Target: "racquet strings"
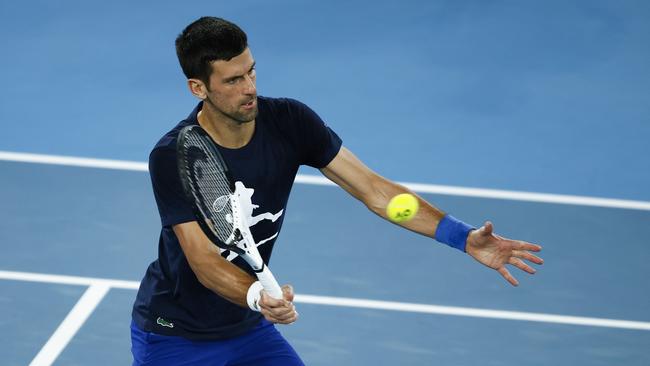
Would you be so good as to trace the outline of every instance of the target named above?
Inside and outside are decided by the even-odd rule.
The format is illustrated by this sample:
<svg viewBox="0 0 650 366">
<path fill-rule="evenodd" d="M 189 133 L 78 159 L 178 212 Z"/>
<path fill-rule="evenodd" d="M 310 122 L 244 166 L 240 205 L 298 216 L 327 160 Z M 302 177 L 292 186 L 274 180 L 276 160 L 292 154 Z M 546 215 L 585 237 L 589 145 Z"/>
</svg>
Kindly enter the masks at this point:
<svg viewBox="0 0 650 366">
<path fill-rule="evenodd" d="M 206 223 L 213 233 L 221 242 L 226 243 L 231 236 L 233 229 L 232 205 L 230 199 L 230 183 L 224 167 L 217 155 L 216 148 L 208 138 L 192 131 L 186 134 L 183 143 L 183 148 L 186 153 L 187 173 L 190 183 L 190 190 L 200 211 L 205 219 Z"/>
</svg>

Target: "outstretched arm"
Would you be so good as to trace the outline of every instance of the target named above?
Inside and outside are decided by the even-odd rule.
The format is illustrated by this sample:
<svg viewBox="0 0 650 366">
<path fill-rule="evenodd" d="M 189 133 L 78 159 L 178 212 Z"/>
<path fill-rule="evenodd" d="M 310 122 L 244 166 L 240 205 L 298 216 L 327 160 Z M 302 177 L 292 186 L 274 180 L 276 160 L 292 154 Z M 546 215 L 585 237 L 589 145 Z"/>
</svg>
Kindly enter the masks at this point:
<svg viewBox="0 0 650 366">
<path fill-rule="evenodd" d="M 427 202 L 405 187 L 382 177 L 367 167 L 346 148 L 342 147 L 336 157 L 321 171 L 324 175 L 363 203 L 376 214 L 387 220 L 386 207 L 390 199 L 399 193 L 410 193 L 417 197 L 420 207 L 417 214 L 413 219 L 397 224 L 405 228 L 435 239 L 438 225 L 445 216 L 444 212 Z M 508 271 L 504 265 L 511 264 L 531 274 L 536 272 L 521 259 L 525 259 L 537 264 L 542 264 L 542 260 L 531 253 L 541 251 L 540 246 L 524 242 L 507 239 L 494 234 L 492 224 L 487 221 L 484 226 L 469 233 L 464 248 L 467 253 L 479 262 L 498 271 L 507 281 L 516 286 L 518 282 Z"/>
</svg>

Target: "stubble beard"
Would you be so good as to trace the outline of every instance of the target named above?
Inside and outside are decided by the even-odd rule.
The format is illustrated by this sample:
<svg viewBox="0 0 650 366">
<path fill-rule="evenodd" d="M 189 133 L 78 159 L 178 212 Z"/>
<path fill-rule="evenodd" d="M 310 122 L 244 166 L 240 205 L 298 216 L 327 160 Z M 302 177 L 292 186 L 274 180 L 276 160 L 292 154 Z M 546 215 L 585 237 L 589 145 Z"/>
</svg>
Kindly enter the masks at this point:
<svg viewBox="0 0 650 366">
<path fill-rule="evenodd" d="M 218 106 L 208 97 L 206 100 L 212 107 L 216 111 L 227 117 L 232 121 L 239 125 L 240 125 L 252 122 L 255 120 L 258 114 L 258 107 L 257 102 L 253 109 L 249 111 L 245 112 L 234 111 L 232 112 L 225 111 Z M 255 97 L 256 103 L 257 101 L 257 97 Z"/>
<path fill-rule="evenodd" d="M 245 113 L 236 112 L 232 114 L 227 114 L 223 113 L 226 115 L 232 120 L 239 125 L 248 123 L 253 122 L 256 118 L 258 114 L 258 109 L 257 104 L 253 109 Z"/>
</svg>

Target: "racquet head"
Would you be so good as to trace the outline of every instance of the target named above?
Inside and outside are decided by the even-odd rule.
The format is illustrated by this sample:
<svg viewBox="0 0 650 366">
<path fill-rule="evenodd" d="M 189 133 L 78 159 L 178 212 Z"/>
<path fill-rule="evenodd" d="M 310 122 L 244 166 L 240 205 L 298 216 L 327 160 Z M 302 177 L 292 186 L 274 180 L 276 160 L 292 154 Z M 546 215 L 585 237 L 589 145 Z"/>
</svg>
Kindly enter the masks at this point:
<svg viewBox="0 0 650 366">
<path fill-rule="evenodd" d="M 237 242 L 241 240 L 241 234 L 235 223 L 237 205 L 233 205 L 234 182 L 230 175 L 227 165 L 209 135 L 199 126 L 194 125 L 185 127 L 180 131 L 177 142 L 178 171 L 186 199 L 192 204 L 199 225 L 209 239 L 219 247 L 242 254 L 243 250 L 237 246 Z"/>
</svg>

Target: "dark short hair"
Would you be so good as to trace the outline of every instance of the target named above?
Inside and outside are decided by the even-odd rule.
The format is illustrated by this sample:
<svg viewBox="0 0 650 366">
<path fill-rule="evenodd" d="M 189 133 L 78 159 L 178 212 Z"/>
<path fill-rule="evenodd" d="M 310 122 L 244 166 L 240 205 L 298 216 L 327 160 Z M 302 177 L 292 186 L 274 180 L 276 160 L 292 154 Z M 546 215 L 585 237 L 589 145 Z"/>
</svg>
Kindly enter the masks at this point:
<svg viewBox="0 0 650 366">
<path fill-rule="evenodd" d="M 211 62 L 219 60 L 228 61 L 242 53 L 247 47 L 247 37 L 244 31 L 235 24 L 223 19 L 215 17 L 202 17 L 187 26 L 175 40 L 176 52 L 182 69 L 187 79 L 196 78 L 208 84 L 210 75 L 212 71 Z"/>
</svg>

